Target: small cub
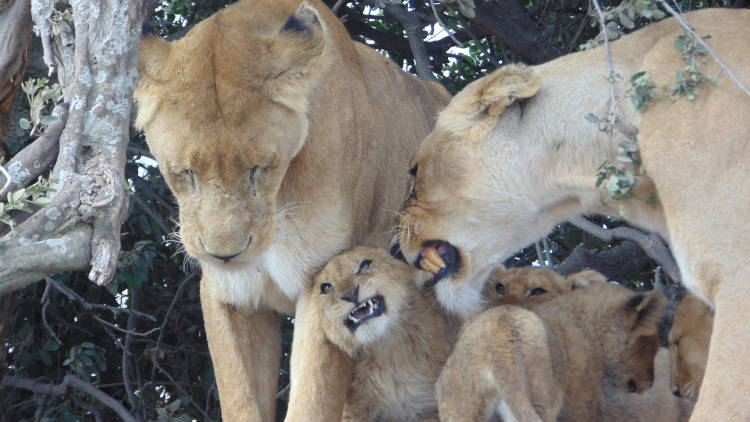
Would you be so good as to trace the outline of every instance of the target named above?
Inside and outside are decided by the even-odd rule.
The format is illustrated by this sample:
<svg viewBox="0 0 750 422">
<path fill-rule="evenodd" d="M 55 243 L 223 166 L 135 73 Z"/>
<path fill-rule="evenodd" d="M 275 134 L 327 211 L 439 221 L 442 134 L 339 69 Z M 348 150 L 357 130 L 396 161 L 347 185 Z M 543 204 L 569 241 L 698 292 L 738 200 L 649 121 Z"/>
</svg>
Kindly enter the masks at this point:
<svg viewBox="0 0 750 422">
<path fill-rule="evenodd" d="M 630 406 L 628 398 L 651 388 L 654 380 L 654 357 L 658 348 L 657 323 L 666 301 L 660 293 L 636 293 L 622 287 L 604 283 L 593 283 L 586 288 L 572 291 L 533 308 L 533 312 L 516 306 L 498 306 L 482 313 L 465 327 L 441 375 L 436 388 L 440 418 L 444 422 L 495 420 L 498 416 L 504 421 L 582 421 L 605 420 L 609 421 L 652 420 L 653 414 L 641 414 L 640 406 Z"/>
<path fill-rule="evenodd" d="M 416 270 L 389 255 L 387 251 L 365 247 L 356 247 L 333 257 L 315 277 L 312 292 L 322 320 L 323 331 L 329 340 L 352 358 L 354 365 L 352 382 L 344 408 L 343 421 L 437 421 L 437 405 L 434 392 L 434 384 L 450 351 L 454 335 L 448 322 L 439 312 L 434 299 L 427 290 L 418 288 L 415 280 L 419 275 Z"/>
</svg>

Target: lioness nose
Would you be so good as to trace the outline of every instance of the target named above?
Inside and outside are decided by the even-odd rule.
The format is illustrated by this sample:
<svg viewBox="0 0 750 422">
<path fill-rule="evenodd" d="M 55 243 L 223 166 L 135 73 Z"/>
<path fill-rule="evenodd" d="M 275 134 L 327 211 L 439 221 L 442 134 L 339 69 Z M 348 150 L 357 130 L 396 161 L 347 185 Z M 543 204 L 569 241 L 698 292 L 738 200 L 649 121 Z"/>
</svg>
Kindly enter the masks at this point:
<svg viewBox="0 0 750 422">
<path fill-rule="evenodd" d="M 238 254 L 228 255 L 217 255 L 211 254 L 211 256 L 223 261 L 229 261 L 240 254 L 241 253 L 236 253 Z"/>
</svg>

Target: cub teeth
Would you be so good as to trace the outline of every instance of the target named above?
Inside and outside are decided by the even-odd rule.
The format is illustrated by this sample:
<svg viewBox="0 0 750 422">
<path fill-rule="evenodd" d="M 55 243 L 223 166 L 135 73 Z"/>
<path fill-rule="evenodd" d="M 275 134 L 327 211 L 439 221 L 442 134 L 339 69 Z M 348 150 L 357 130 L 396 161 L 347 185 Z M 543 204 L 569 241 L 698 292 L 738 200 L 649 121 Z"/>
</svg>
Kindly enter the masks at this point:
<svg viewBox="0 0 750 422">
<path fill-rule="evenodd" d="M 428 271 L 436 275 L 440 271 L 447 266 L 438 252 L 436 247 L 432 246 L 426 248 L 422 250 L 420 264 L 423 269 Z"/>
</svg>

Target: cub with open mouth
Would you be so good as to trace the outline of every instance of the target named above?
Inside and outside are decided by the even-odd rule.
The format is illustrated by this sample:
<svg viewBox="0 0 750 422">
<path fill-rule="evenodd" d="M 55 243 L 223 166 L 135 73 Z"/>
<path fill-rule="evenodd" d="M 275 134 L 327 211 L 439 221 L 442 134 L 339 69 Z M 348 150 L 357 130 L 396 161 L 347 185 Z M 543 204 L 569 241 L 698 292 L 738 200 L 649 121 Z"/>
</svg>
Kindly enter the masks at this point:
<svg viewBox="0 0 750 422">
<path fill-rule="evenodd" d="M 440 313 L 428 290 L 417 288 L 419 272 L 389 255 L 387 251 L 366 247 L 356 247 L 332 258 L 315 277 L 310 294 L 316 302 L 325 336 L 352 359 L 354 370 L 342 421 L 437 421 L 437 404 L 435 400 L 434 385 L 449 354 L 454 334 L 450 324 Z"/>
</svg>

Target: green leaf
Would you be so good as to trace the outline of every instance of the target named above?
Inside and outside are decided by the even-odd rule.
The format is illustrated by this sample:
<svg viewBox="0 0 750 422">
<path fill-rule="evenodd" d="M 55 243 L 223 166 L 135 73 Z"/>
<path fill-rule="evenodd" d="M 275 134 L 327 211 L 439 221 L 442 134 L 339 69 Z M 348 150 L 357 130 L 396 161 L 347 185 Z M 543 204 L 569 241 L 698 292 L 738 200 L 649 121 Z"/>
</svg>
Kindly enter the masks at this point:
<svg viewBox="0 0 750 422">
<path fill-rule="evenodd" d="M 59 350 L 60 346 L 60 344 L 55 341 L 50 339 L 45 345 L 42 349 L 49 351 L 55 351 Z"/>
<path fill-rule="evenodd" d="M 595 114 L 591 113 L 587 113 L 584 117 L 585 119 L 591 123 L 596 123 L 600 120 L 599 119 Z"/>
<path fill-rule="evenodd" d="M 95 346 L 96 345 L 90 342 L 83 342 L 82 344 L 81 342 L 81 347 L 88 348 L 94 348 Z"/>
<path fill-rule="evenodd" d="M 26 189 L 20 189 L 16 191 L 9 194 L 9 203 L 14 203 L 18 202 L 24 197 L 26 193 Z"/>
<path fill-rule="evenodd" d="M 24 118 L 21 118 L 19 121 L 19 125 L 22 129 L 27 130 L 29 130 L 31 127 L 31 123 L 28 119 Z"/>
<path fill-rule="evenodd" d="M 635 82 L 640 78 L 646 74 L 646 72 L 645 71 L 641 71 L 636 73 L 631 76 L 630 81 L 634 83 Z"/>
<path fill-rule="evenodd" d="M 46 366 L 52 366 L 52 360 L 49 354 L 44 350 L 40 350 L 39 352 L 39 356 L 41 360 L 45 365 Z"/>
<path fill-rule="evenodd" d="M 41 197 L 34 199 L 32 202 L 36 205 L 43 207 L 47 205 L 51 202 L 51 199 L 50 199 L 46 197 Z"/>
</svg>

